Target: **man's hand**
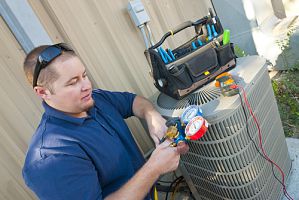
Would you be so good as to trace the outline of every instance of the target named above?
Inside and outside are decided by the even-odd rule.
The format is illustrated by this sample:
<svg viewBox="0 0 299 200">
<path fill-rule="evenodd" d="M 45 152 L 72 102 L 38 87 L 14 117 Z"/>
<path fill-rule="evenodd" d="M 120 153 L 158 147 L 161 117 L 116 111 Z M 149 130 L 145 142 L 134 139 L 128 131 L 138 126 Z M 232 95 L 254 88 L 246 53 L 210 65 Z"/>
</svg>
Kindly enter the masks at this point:
<svg viewBox="0 0 299 200">
<path fill-rule="evenodd" d="M 185 142 L 181 142 L 177 144 L 177 150 L 179 154 L 186 154 L 189 150 L 189 145 Z"/>
<path fill-rule="evenodd" d="M 165 125 L 166 121 L 154 108 L 152 104 L 146 99 L 142 97 L 138 96 L 135 97 L 133 104 L 133 109 L 134 115 L 138 117 L 146 120 L 150 135 L 152 138 L 156 146 L 160 144 L 160 139 L 162 139 L 165 134 L 167 130 L 167 126 Z"/>
<path fill-rule="evenodd" d="M 135 97 L 133 104 L 133 109 L 134 115 L 140 118 L 142 118 L 146 120 L 150 135 L 155 143 L 156 147 L 160 144 L 160 140 L 164 137 L 166 133 L 168 128 L 166 125 L 166 120 L 156 111 L 151 103 L 146 99 L 142 97 L 138 96 Z M 183 143 L 179 143 L 177 147 L 177 150 L 179 154 L 184 154 L 189 151 L 189 147 L 184 141 Z"/>
<path fill-rule="evenodd" d="M 155 112 L 149 113 L 148 119 L 147 122 L 150 135 L 152 138 L 156 146 L 160 144 L 160 140 L 163 138 L 166 133 L 167 129 L 167 126 L 165 125 L 166 121 L 156 110 Z"/>
<path fill-rule="evenodd" d="M 150 166 L 157 171 L 158 174 L 160 175 L 176 170 L 179 164 L 180 155 L 177 147 L 174 147 L 170 146 L 171 142 L 172 141 L 167 140 L 160 144 L 159 144 L 153 152 L 147 163 Z"/>
</svg>

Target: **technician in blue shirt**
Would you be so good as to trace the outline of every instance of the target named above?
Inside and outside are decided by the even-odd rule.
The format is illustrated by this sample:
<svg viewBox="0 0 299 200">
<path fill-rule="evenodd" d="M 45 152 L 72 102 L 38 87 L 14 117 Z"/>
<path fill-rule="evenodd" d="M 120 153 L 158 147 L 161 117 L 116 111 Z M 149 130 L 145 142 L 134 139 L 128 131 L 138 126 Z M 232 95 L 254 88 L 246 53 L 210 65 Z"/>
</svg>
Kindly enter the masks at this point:
<svg viewBox="0 0 299 200">
<path fill-rule="evenodd" d="M 85 67 L 74 51 L 64 44 L 39 46 L 28 54 L 24 63 L 24 70 L 28 80 L 32 85 L 35 92 L 43 101 L 42 103 L 45 110 L 40 123 L 30 143 L 23 169 L 23 176 L 26 184 L 39 198 L 52 200 L 61 199 L 65 200 L 106 199 L 128 200 L 135 199 L 150 199 L 150 192 L 151 188 L 160 175 L 174 170 L 178 167 L 180 149 L 169 146 L 170 141 L 159 143 L 166 131 L 165 121 L 157 111 L 155 111 L 151 103 L 142 97 L 126 92 L 112 92 L 101 90 L 93 90 L 87 75 Z M 133 116 L 145 119 L 149 128 L 150 135 L 156 144 L 156 148 L 147 162 L 145 161 L 136 144 L 124 120 L 124 119 Z"/>
</svg>

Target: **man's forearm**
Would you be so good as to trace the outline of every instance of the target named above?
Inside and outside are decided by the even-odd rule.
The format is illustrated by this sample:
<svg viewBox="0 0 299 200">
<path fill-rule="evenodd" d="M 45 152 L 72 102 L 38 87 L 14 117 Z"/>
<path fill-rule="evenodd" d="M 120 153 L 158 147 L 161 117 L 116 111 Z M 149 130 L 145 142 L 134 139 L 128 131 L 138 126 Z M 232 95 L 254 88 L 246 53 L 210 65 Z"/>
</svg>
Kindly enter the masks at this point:
<svg viewBox="0 0 299 200">
<path fill-rule="evenodd" d="M 160 175 L 157 171 L 153 169 L 149 163 L 147 162 L 127 183 L 118 190 L 115 192 L 106 197 L 105 200 L 126 200 L 130 199 L 135 200 L 142 200 L 149 193 L 151 188 Z"/>
<path fill-rule="evenodd" d="M 144 98 L 140 96 L 136 96 L 133 103 L 133 112 L 135 116 L 139 118 L 146 119 L 146 117 L 150 114 L 157 112 L 154 108 L 151 102 Z"/>
<path fill-rule="evenodd" d="M 109 195 L 105 200 L 128 200 L 126 199 L 139 200 L 144 199 L 145 195 L 149 193 L 152 186 L 159 177 L 159 176 L 168 172 L 173 171 L 178 167 L 180 155 L 179 154 L 176 147 L 170 146 L 171 142 L 167 140 L 161 144 L 159 144 L 153 152 L 150 158 L 136 174 L 125 184 L 121 188 L 115 192 Z"/>
</svg>

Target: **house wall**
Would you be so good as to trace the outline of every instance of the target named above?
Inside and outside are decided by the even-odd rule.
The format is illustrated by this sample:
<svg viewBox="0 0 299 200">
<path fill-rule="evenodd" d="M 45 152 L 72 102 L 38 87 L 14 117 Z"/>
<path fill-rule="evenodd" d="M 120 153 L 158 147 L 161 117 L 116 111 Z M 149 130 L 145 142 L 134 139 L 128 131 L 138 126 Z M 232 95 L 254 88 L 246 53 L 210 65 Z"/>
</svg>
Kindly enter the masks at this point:
<svg viewBox="0 0 299 200">
<path fill-rule="evenodd" d="M 24 161 L 24 156 L 26 152 L 28 143 L 35 128 L 41 114 L 41 108 L 39 100 L 34 95 L 26 81 L 22 71 L 22 63 L 25 56 L 24 52 L 7 26 L 2 17 L 0 17 L 0 99 L 0 139 L 0 199 L 25 199 L 23 200 L 34 199 L 34 196 L 25 186 L 22 179 L 21 171 Z"/>
</svg>

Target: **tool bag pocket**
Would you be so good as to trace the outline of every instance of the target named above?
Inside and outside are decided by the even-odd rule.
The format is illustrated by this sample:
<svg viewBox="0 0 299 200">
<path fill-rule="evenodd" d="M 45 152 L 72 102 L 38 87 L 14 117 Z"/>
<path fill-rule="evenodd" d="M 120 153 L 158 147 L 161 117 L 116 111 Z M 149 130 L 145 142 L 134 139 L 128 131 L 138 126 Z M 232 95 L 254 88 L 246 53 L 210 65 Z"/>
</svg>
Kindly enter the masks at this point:
<svg viewBox="0 0 299 200">
<path fill-rule="evenodd" d="M 191 76 L 193 83 L 195 83 L 207 77 L 212 73 L 218 69 L 218 63 L 217 56 L 216 52 L 214 48 L 209 48 L 205 51 L 204 51 L 186 62 L 182 65 L 185 65 L 188 69 L 191 75 Z"/>
<path fill-rule="evenodd" d="M 216 49 L 218 61 L 220 66 L 224 66 L 225 65 L 230 61 L 233 59 L 237 59 L 236 58 L 234 51 L 233 43 L 228 43 L 230 44 L 227 44 L 223 46 L 217 47 Z"/>
<path fill-rule="evenodd" d="M 175 98 L 177 98 L 178 93 L 177 95 L 176 91 L 180 89 L 184 89 L 190 87 L 192 84 L 192 80 L 189 73 L 187 68 L 183 65 L 178 65 L 178 66 L 174 64 L 167 69 L 159 54 L 154 50 L 149 50 L 150 58 L 151 56 L 152 72 L 153 78 L 155 82 L 154 83 L 157 89 Z"/>
<path fill-rule="evenodd" d="M 173 79 L 174 84 L 176 85 L 178 89 L 184 89 L 190 87 L 192 84 L 192 80 L 189 73 L 188 68 L 187 69 L 185 65 L 181 65 L 175 66 L 177 65 L 172 65 L 168 71 L 169 71 L 171 77 L 169 78 Z"/>
</svg>

